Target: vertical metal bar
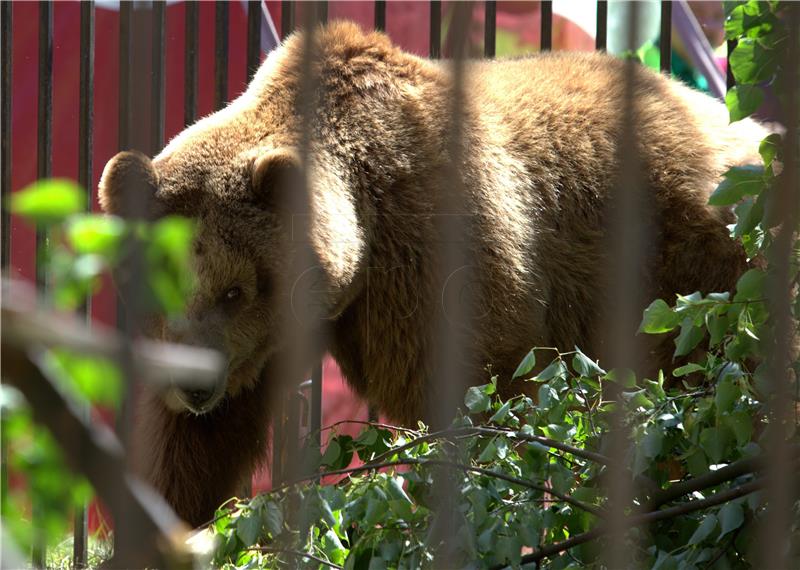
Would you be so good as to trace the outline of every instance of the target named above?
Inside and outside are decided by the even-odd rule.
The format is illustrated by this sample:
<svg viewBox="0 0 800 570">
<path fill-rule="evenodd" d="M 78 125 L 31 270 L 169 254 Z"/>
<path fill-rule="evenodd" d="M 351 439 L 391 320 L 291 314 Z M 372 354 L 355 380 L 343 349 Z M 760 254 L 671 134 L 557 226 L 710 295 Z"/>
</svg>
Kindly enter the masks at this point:
<svg viewBox="0 0 800 570">
<path fill-rule="evenodd" d="M 196 0 L 188 0 L 185 4 L 185 56 L 184 65 L 185 71 L 184 94 L 184 127 L 194 123 L 197 113 L 198 71 L 198 51 L 199 5 Z"/>
<path fill-rule="evenodd" d="M 10 247 L 11 243 L 10 220 L 10 214 L 7 208 L 7 200 L 10 196 L 11 190 L 11 151 L 12 133 L 11 129 L 12 107 L 12 50 L 13 42 L 12 19 L 12 2 L 1 2 L 0 7 L 0 101 L 2 105 L 0 112 L 0 167 L 3 171 L 0 175 L 0 203 L 2 234 L 0 248 L 0 269 L 5 274 L 10 264 Z M 5 502 L 8 496 L 8 449 L 5 432 L 0 430 L 0 502 L 2 502 L 2 512 L 5 512 Z"/>
<path fill-rule="evenodd" d="M 494 58 L 496 53 L 496 0 L 487 0 L 485 4 L 484 41 L 484 56 L 488 58 Z"/>
<path fill-rule="evenodd" d="M 430 32 L 429 36 L 430 40 L 429 51 L 429 57 L 432 59 L 439 59 L 441 56 L 441 0 L 431 0 L 430 5 Z"/>
<path fill-rule="evenodd" d="M 597 15 L 595 48 L 599 51 L 606 51 L 607 43 L 607 28 L 608 4 L 607 0 L 599 0 L 597 3 Z"/>
<path fill-rule="evenodd" d="M 273 453 L 271 475 L 273 488 L 289 478 L 292 467 L 285 461 L 287 453 L 287 438 L 291 430 L 286 430 L 287 417 L 291 415 L 290 410 L 293 404 L 290 395 L 284 391 L 278 390 L 278 406 L 273 423 L 272 440 Z M 282 41 L 295 30 L 295 3 L 288 0 L 281 0 L 281 27 L 280 32 Z M 271 379 L 264 379 L 265 382 Z"/>
<path fill-rule="evenodd" d="M 259 66 L 261 57 L 261 25 L 262 15 L 261 0 L 251 0 L 247 2 L 248 10 L 248 28 L 246 72 L 246 79 L 248 83 L 256 72 Z"/>
<path fill-rule="evenodd" d="M 166 17 L 166 2 L 153 2 L 152 7 L 153 14 L 152 29 L 152 44 L 151 103 L 152 107 L 151 124 L 151 144 L 150 155 L 156 155 L 164 145 L 165 117 L 165 81 L 166 59 L 165 39 Z"/>
<path fill-rule="evenodd" d="M 37 147 L 37 179 L 50 178 L 52 170 L 52 105 L 53 7 L 51 1 L 44 1 L 39 3 L 38 60 Z M 32 565 L 38 568 L 45 566 L 46 553 L 44 537 L 38 527 L 39 507 L 34 497 L 32 508 L 32 516 L 34 531 L 32 542 Z M 36 286 L 44 290 L 47 286 L 47 268 L 38 254 L 35 270 Z M 48 236 L 45 228 L 37 227 L 36 242 L 39 252 L 48 248 Z"/>
<path fill-rule="evenodd" d="M 80 10 L 80 58 L 79 81 L 79 121 L 78 144 L 78 182 L 87 191 L 87 212 L 91 212 L 93 200 L 93 164 L 92 160 L 93 142 L 93 110 L 95 27 L 94 0 L 81 3 Z M 74 519 L 73 542 L 73 569 L 88 568 L 88 526 L 87 505 L 83 504 L 76 511 Z M 84 309 L 87 321 L 91 321 L 91 299 L 87 299 Z M 83 412 L 86 419 L 90 414 L 89 406 L 85 406 Z"/>
<path fill-rule="evenodd" d="M 12 15 L 12 2 L 1 2 L 0 7 L 0 33 L 2 45 L 0 49 L 2 50 L 0 75 L 2 79 L 2 104 L 0 133 L 0 166 L 2 170 L 0 181 L 0 208 L 2 212 L 2 218 L 0 222 L 2 226 L 2 243 L 0 257 L 0 266 L 5 273 L 10 263 L 10 247 L 11 241 L 10 214 L 7 208 L 7 200 L 11 192 L 11 148 L 12 134 L 11 130 L 12 106 L 12 48 L 13 44 Z"/>
<path fill-rule="evenodd" d="M 552 0 L 544 0 L 540 2 L 540 51 L 550 51 L 552 48 L 552 25 L 553 19 Z"/>
<path fill-rule="evenodd" d="M 229 6 L 228 2 L 221 0 L 217 0 L 215 4 L 215 99 L 214 108 L 217 110 L 222 108 L 227 100 L 228 74 L 228 44 L 229 22 Z"/>
<path fill-rule="evenodd" d="M 41 179 L 50 177 L 52 164 L 52 80 L 53 36 L 53 7 L 51 2 L 46 1 L 39 4 L 39 25 L 38 112 L 37 177 Z M 46 268 L 42 263 L 36 263 L 36 278 L 37 286 L 42 287 L 46 285 Z M 37 229 L 37 247 L 46 247 L 47 237 L 46 232 L 42 229 Z"/>
<path fill-rule="evenodd" d="M 381 31 L 386 31 L 386 0 L 376 0 L 374 8 L 374 26 L 376 30 Z"/>
<path fill-rule="evenodd" d="M 318 449 L 321 445 L 322 409 L 323 377 L 323 366 L 322 359 L 314 363 L 312 370 L 312 375 L 311 398 L 310 405 L 311 409 L 310 416 L 310 428 L 312 436 L 311 445 L 316 445 Z M 317 2 L 318 11 L 317 18 L 319 22 L 325 24 L 328 20 L 328 1 Z M 310 192 L 308 181 L 306 184 L 306 192 Z M 318 339 L 312 339 L 312 344 L 316 343 Z"/>
<path fill-rule="evenodd" d="M 661 7 L 660 30 L 660 71 L 667 74 L 671 73 L 671 58 L 672 44 L 671 40 L 672 34 L 672 0 L 661 0 Z"/>
<path fill-rule="evenodd" d="M 738 43 L 736 39 L 732 40 L 728 40 L 726 44 L 727 50 L 726 81 L 726 86 L 727 90 L 732 89 L 736 84 L 731 67 L 730 62 L 730 57 L 733 51 L 736 47 Z"/>
<path fill-rule="evenodd" d="M 157 103 L 149 100 L 154 92 L 152 84 L 157 82 L 153 75 L 155 20 L 153 7 L 142 3 L 122 2 L 120 8 L 120 115 L 126 122 L 120 125 L 126 129 L 120 133 L 120 145 L 122 149 L 134 149 L 147 152 L 154 140 L 153 127 Z M 117 358 L 124 384 L 123 404 L 117 421 L 118 434 L 122 445 L 128 449 L 131 438 L 133 413 L 138 387 L 138 364 L 131 351 L 131 341 L 137 331 L 142 308 L 143 293 L 142 284 L 148 282 L 141 244 L 134 238 L 129 241 L 117 284 L 120 299 L 125 299 L 117 304 L 117 326 L 123 338 L 122 348 Z M 110 565 L 117 567 L 131 567 L 130 561 L 137 559 L 142 549 L 153 547 L 151 537 L 145 535 L 146 530 L 133 524 L 127 514 L 134 506 L 126 501 L 115 513 L 114 557 Z M 134 218 L 142 217 L 147 205 L 141 200 L 146 194 L 143 188 L 144 180 L 127 177 L 120 189 L 127 214 Z M 138 92 L 147 93 L 147 97 L 133 95 Z"/>
<path fill-rule="evenodd" d="M 282 0 L 281 5 L 281 39 L 284 39 L 295 30 L 295 3 L 290 0 Z"/>
<path fill-rule="evenodd" d="M 132 125 L 131 114 L 132 84 L 131 75 L 132 71 L 131 58 L 133 54 L 131 28 L 134 2 L 121 2 L 119 12 L 119 32 L 118 129 L 118 150 L 122 151 L 131 149 L 131 129 Z M 125 378 L 126 384 L 125 388 L 127 397 L 123 398 L 115 423 L 117 434 L 125 446 L 128 442 L 129 428 L 132 411 L 131 391 L 126 382 L 130 382 L 130 378 L 127 374 Z M 121 287 L 117 287 L 116 294 L 116 326 L 118 330 L 123 331 L 127 330 L 127 319 L 129 315 L 126 309 L 121 292 Z"/>
<path fill-rule="evenodd" d="M 312 445 L 321 446 L 322 411 L 322 392 L 323 370 L 322 362 L 319 361 L 314 364 L 312 371 L 310 432 L 312 435 Z"/>
<path fill-rule="evenodd" d="M 782 104 L 782 122 L 786 129 L 783 139 L 783 169 L 777 178 L 774 206 L 780 217 L 777 233 L 767 252 L 767 259 L 769 266 L 765 287 L 772 328 L 767 343 L 766 366 L 771 392 L 767 400 L 770 428 L 765 434 L 766 475 L 767 485 L 763 495 L 766 509 L 760 540 L 759 568 L 793 568 L 791 542 L 793 519 L 793 509 L 798 497 L 792 466 L 789 434 L 793 426 L 795 403 L 792 396 L 792 356 L 797 330 L 792 318 L 793 286 L 791 269 L 796 232 L 800 218 L 800 154 L 798 144 L 800 133 L 800 75 L 797 64 L 800 57 L 800 4 L 789 2 L 784 10 L 785 20 L 789 33 L 779 69 L 782 76 L 776 82 Z"/>
<path fill-rule="evenodd" d="M 645 253 L 649 239 L 643 220 L 648 218 L 647 188 L 638 151 L 636 119 L 638 113 L 636 96 L 640 67 L 633 58 L 628 58 L 623 69 L 621 107 L 618 112 L 620 139 L 616 151 L 617 177 L 612 187 L 607 213 L 609 242 L 612 260 L 606 294 L 609 301 L 607 337 L 609 341 L 609 361 L 613 370 L 622 375 L 628 370 L 638 370 L 640 355 L 633 338 L 638 322 L 637 309 L 643 304 L 640 268 L 644 265 Z M 617 404 L 610 421 L 609 440 L 608 506 L 609 546 L 604 558 L 608 568 L 630 568 L 632 561 L 629 550 L 626 546 L 627 525 L 626 510 L 632 503 L 633 491 L 630 475 L 626 469 L 629 441 L 625 418 L 625 405 L 620 382 L 609 382 L 608 397 Z M 640 4 L 631 2 L 628 12 L 626 49 L 634 51 Z"/>
<path fill-rule="evenodd" d="M 469 215 L 465 207 L 467 192 L 463 182 L 466 87 L 466 63 L 471 7 L 465 3 L 456 3 L 453 8 L 451 23 L 452 33 L 452 86 L 450 90 L 446 141 L 448 158 L 441 172 L 440 193 L 435 199 L 436 263 L 437 280 L 435 291 L 441 292 L 425 302 L 432 302 L 435 316 L 432 322 L 435 339 L 433 376 L 439 380 L 427 411 L 431 419 L 432 429 L 443 429 L 450 425 L 465 391 L 467 379 L 475 369 L 469 344 L 472 336 L 464 332 L 474 330 L 475 307 L 461 293 L 476 283 L 474 273 Z M 440 472 L 435 475 L 436 496 L 434 529 L 436 549 L 434 567 L 449 568 L 454 566 L 456 553 L 458 530 L 462 523 L 453 477 L 464 476 L 450 472 Z M 446 451 L 456 454 L 449 446 Z"/>
<path fill-rule="evenodd" d="M 133 2 L 121 2 L 119 16 L 119 73 L 118 142 L 118 150 L 128 150 L 130 146 L 131 115 L 130 111 L 131 101 L 131 70 L 130 59 L 132 50 L 131 45 L 131 23 Z"/>
</svg>

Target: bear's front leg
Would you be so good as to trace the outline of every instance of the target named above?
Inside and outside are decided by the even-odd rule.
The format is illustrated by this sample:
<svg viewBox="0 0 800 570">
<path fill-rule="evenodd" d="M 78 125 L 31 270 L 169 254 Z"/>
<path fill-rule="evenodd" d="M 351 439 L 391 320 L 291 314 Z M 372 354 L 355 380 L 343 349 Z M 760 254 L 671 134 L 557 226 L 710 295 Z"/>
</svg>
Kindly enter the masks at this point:
<svg viewBox="0 0 800 570">
<path fill-rule="evenodd" d="M 265 380 L 259 380 L 255 387 L 243 390 L 234 397 L 228 396 L 206 414 L 196 415 L 187 411 L 177 412 L 168 409 L 159 394 L 145 393 L 134 433 L 134 446 L 135 468 L 168 502 L 182 519 L 196 527 L 212 519 L 215 509 L 236 493 L 236 487 L 246 475 L 251 473 L 265 452 L 269 414 Z"/>
</svg>

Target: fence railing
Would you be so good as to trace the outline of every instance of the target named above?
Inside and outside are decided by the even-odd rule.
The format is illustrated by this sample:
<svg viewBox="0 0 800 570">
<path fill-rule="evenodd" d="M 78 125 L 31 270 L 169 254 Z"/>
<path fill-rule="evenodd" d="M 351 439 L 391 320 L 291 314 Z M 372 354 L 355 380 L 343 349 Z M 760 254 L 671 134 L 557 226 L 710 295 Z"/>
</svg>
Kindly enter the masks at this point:
<svg viewBox="0 0 800 570">
<path fill-rule="evenodd" d="M 154 345 L 138 344 L 125 356 L 120 356 L 130 344 L 132 318 L 120 304 L 118 308 L 119 332 L 93 330 L 75 320 L 60 327 L 42 323 L 33 308 L 22 311 L 8 307 L 9 290 L 3 293 L 3 377 L 25 394 L 37 418 L 53 433 L 75 469 L 87 477 L 101 498 L 109 505 L 117 525 L 114 567 L 161 567 L 188 564 L 183 546 L 174 541 L 181 524 L 163 500 L 149 492 L 126 473 L 123 447 L 131 420 L 131 408 L 124 407 L 119 422 L 119 438 L 112 437 L 100 426 L 91 424 L 58 393 L 37 355 L 47 344 L 64 344 L 130 361 L 133 356 L 144 363 L 145 373 L 136 375 L 154 383 L 164 370 L 194 374 L 214 370 L 213 359 L 182 347 L 176 356 L 168 356 Z M 118 150 L 139 149 L 153 156 L 163 147 L 165 130 L 165 55 L 166 3 L 119 3 L 119 127 Z M 322 364 L 314 361 L 311 366 L 310 383 L 290 388 L 276 408 L 272 466 L 273 483 L 285 482 L 302 464 L 297 445 L 303 406 L 308 408 L 306 432 L 319 437 L 322 425 Z M 78 181 L 89 193 L 88 205 L 92 205 L 94 124 L 107 118 L 94 115 L 95 7 L 91 1 L 80 5 L 80 43 Z M 39 2 L 37 177 L 46 178 L 52 175 L 53 75 L 53 2 Z M 461 140 L 461 107 L 457 96 L 463 87 L 463 48 L 471 5 L 456 5 L 443 43 L 442 2 L 430 1 L 429 57 L 440 58 L 446 45 L 454 57 L 455 81 L 450 143 L 456 156 Z M 11 1 L 0 3 L 0 33 L 2 44 L 2 173 L 0 177 L 3 205 L 11 192 L 11 118 L 15 102 L 13 98 L 12 39 L 14 32 Z M 190 0 L 185 6 L 184 125 L 192 124 L 197 117 L 199 60 L 199 3 Z M 625 320 L 625 308 L 636 294 L 636 284 L 629 280 L 639 261 L 624 248 L 632 240 L 644 244 L 643 233 L 624 234 L 636 225 L 639 205 L 634 201 L 625 204 L 616 225 L 624 237 L 616 257 L 625 263 L 616 268 L 619 279 L 619 318 Z M 228 91 L 229 3 L 217 1 L 215 10 L 214 109 L 224 107 Z M 246 77 L 251 79 L 261 60 L 265 7 L 261 1 L 247 1 L 247 36 Z M 294 30 L 300 6 L 306 30 L 315 21 L 327 21 L 327 2 L 298 4 L 281 2 L 280 34 L 283 39 Z M 623 541 L 626 488 L 611 494 L 611 527 L 619 542 L 607 559 L 610 566 L 627 566 Z M 670 73 L 673 2 L 661 1 L 661 72 Z M 86 512 L 78 512 L 75 520 L 74 567 L 87 566 Z M 485 3 L 484 57 L 496 57 L 496 1 Z M 553 2 L 544 0 L 541 4 L 541 51 L 553 49 Z M 635 131 L 623 130 L 623 173 L 637 176 Z M 596 50 L 606 50 L 608 30 L 608 1 L 597 1 Z M 7 273 L 13 241 L 9 211 L 2 207 L 2 268 Z M 307 114 L 301 139 L 310 145 L 313 76 L 303 78 Z M 788 521 L 775 517 L 770 528 L 772 561 L 779 565 L 779 541 Z M 633 114 L 635 70 L 631 65 L 627 70 L 625 112 Z M 379 30 L 387 29 L 387 2 L 374 2 L 374 27 Z M 638 356 L 628 351 L 617 327 L 611 338 L 617 338 L 619 364 L 634 361 Z M 625 436 L 620 436 L 610 456 L 620 468 L 624 464 Z M 633 199 L 628 189 L 637 186 L 634 178 L 624 178 L 619 189 L 619 200 Z M 781 501 L 781 473 L 777 467 L 772 471 L 774 500 Z M 36 264 L 36 285 L 41 289 L 48 285 L 44 265 Z M 456 342 L 443 356 L 448 361 L 458 361 L 458 352 L 465 349 Z M 34 566 L 44 566 L 44 551 L 38 548 L 33 555 Z M 774 451 L 775 465 L 780 464 L 783 449 L 777 443 Z M 455 226 L 441 229 L 448 236 L 465 230 Z M 311 49 L 307 49 L 305 70 L 310 75 Z M 37 244 L 46 243 L 45 231 L 36 232 Z M 443 398 L 443 417 L 454 406 Z M 458 370 L 451 370 L 454 386 L 458 386 Z M 630 27 L 636 26 L 635 8 Z M 446 243 L 464 243 L 461 238 Z"/>
</svg>

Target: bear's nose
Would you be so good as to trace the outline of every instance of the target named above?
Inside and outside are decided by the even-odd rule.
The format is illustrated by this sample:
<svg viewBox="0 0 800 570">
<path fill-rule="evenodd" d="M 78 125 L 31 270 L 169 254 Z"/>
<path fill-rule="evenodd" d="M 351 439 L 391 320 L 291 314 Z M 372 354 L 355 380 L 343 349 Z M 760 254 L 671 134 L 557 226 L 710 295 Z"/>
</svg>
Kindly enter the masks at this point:
<svg viewBox="0 0 800 570">
<path fill-rule="evenodd" d="M 188 404 L 195 409 L 201 409 L 212 399 L 214 392 L 210 390 L 200 389 L 195 390 L 182 390 Z"/>
</svg>

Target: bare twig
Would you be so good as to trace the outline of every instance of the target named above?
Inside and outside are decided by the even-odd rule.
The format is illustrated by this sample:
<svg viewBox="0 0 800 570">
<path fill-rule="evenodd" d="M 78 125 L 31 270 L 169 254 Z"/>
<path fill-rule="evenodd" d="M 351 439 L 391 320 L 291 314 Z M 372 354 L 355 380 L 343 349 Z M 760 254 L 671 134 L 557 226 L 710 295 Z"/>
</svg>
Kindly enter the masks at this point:
<svg viewBox="0 0 800 570">
<path fill-rule="evenodd" d="M 144 484 L 126 474 L 123 449 L 115 435 L 106 426 L 89 424 L 80 413 L 59 391 L 47 375 L 46 369 L 36 364 L 42 351 L 29 358 L 28 352 L 9 342 L 4 334 L 2 341 L 3 367 L 3 379 L 18 388 L 31 406 L 35 420 L 45 426 L 62 449 L 64 457 L 73 470 L 84 475 L 105 503 L 110 507 L 120 531 L 124 530 L 136 539 L 139 546 L 136 550 L 117 551 L 112 563 L 119 567 L 181 567 L 189 561 L 189 554 L 185 549 L 184 540 L 187 529 L 164 500 Z"/>
<path fill-rule="evenodd" d="M 51 347 L 60 347 L 85 354 L 115 359 L 119 357 L 124 347 L 124 340 L 116 330 L 93 323 L 91 329 L 80 319 L 72 316 L 47 314 L 35 310 L 35 296 L 26 285 L 8 281 L 3 282 L 4 293 L 3 297 L 15 299 L 14 307 L 4 303 L 2 309 L 3 343 L 21 349 L 33 345 Z M 220 355 L 213 350 L 177 344 L 138 340 L 133 343 L 132 354 L 145 379 L 159 385 L 178 384 L 189 384 L 199 387 L 212 385 L 223 371 L 224 363 Z"/>
</svg>

